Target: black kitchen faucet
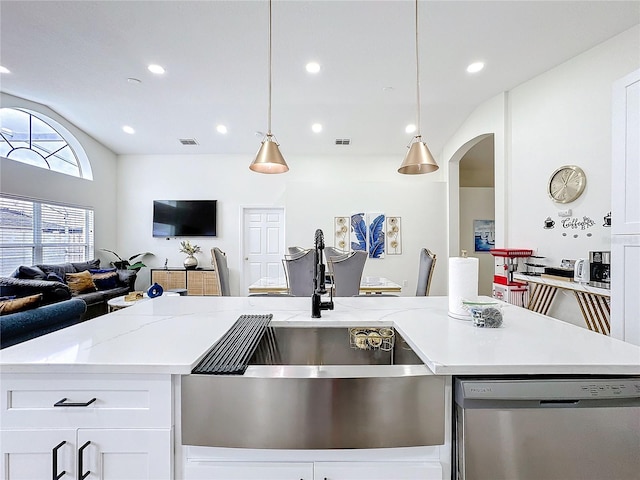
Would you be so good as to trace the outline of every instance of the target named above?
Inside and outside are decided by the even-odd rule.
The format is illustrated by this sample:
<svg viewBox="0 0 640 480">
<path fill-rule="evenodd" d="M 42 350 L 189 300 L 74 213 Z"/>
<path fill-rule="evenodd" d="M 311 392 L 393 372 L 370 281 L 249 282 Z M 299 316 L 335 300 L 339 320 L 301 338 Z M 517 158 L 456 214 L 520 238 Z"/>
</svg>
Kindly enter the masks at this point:
<svg viewBox="0 0 640 480">
<path fill-rule="evenodd" d="M 314 285 L 312 297 L 312 318 L 321 318 L 321 310 L 333 310 L 334 306 L 332 295 L 332 289 L 330 289 L 330 300 L 327 302 L 321 302 L 321 295 L 327 293 L 325 285 L 325 266 L 323 262 L 324 236 L 321 229 L 317 229 L 315 233 L 314 269 Z"/>
</svg>

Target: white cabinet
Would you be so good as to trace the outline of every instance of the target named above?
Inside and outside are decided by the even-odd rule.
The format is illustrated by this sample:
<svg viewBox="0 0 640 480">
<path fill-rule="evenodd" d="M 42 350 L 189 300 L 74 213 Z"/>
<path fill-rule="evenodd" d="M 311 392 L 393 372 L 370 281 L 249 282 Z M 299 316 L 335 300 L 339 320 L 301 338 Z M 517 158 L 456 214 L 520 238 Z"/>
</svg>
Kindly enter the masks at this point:
<svg viewBox="0 0 640 480">
<path fill-rule="evenodd" d="M 612 234 L 611 245 L 611 336 L 640 346 L 640 318 L 637 313 L 640 309 L 640 69 L 614 83 L 612 112 L 613 116 L 612 141 Z"/>
<path fill-rule="evenodd" d="M 314 480 L 387 480 L 391 479 L 396 480 L 442 480 L 442 469 L 439 463 L 433 462 L 397 462 L 317 462 L 314 466 Z"/>
<path fill-rule="evenodd" d="M 17 430 L 7 431 L 3 430 L 0 434 L 0 451 L 3 455 L 0 459 L 0 472 L 4 473 L 4 480 L 18 480 L 71 479 L 76 479 L 76 430 L 66 430 L 45 431 L 37 430 Z"/>
<path fill-rule="evenodd" d="M 438 462 L 407 462 L 403 461 L 377 462 L 354 461 L 350 462 L 259 462 L 223 461 L 199 459 L 189 459 L 185 465 L 185 480 L 338 480 L 442 480 L 442 468 Z"/>
<path fill-rule="evenodd" d="M 51 479 L 58 480 L 84 478 L 118 480 L 146 480 L 169 479 L 171 470 L 171 430 L 136 430 L 80 429 L 78 430 L 12 430 L 2 431 L 0 470 L 5 472 L 5 480 L 38 480 Z"/>
<path fill-rule="evenodd" d="M 171 405 L 171 379 L 169 375 L 100 375 L 97 379 L 90 375 L 3 374 L 1 391 L 0 434 L 0 472 L 5 472 L 5 480 L 66 480 L 87 478 L 93 480 L 170 480 L 172 476 L 173 443 Z"/>
<path fill-rule="evenodd" d="M 198 460 L 189 460 L 185 466 L 185 479 L 194 480 L 314 480 L 313 463 L 301 462 L 233 462 Z"/>
<path fill-rule="evenodd" d="M 85 448 L 81 451 L 83 468 L 81 478 L 87 472 L 91 472 L 92 476 L 86 478 L 112 480 L 148 480 L 171 479 L 171 458 L 173 453 L 171 429 L 142 430 L 130 429 L 117 430 L 103 429 L 79 429 L 78 434 L 78 449 Z"/>
</svg>

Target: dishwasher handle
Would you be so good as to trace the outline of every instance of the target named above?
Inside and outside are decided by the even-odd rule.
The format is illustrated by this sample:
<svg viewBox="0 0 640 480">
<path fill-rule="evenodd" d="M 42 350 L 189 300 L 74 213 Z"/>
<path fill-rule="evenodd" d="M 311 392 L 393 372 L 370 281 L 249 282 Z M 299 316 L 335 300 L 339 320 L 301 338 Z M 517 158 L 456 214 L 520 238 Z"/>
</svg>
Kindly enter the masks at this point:
<svg viewBox="0 0 640 480">
<path fill-rule="evenodd" d="M 581 401 L 577 399 L 551 399 L 549 400 L 539 400 L 539 407 L 550 407 L 554 408 L 569 407 L 578 407 Z"/>
</svg>

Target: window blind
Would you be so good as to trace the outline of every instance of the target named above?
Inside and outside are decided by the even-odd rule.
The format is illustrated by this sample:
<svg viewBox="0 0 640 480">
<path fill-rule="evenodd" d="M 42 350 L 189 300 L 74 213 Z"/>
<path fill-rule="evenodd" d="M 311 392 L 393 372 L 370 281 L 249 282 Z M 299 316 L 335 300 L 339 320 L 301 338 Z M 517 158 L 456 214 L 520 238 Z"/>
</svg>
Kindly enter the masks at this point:
<svg viewBox="0 0 640 480">
<path fill-rule="evenodd" d="M 8 275 L 21 265 L 28 265 L 85 261 L 94 257 L 94 212 L 90 209 L 50 203 L 45 203 L 1 195 L 0 200 L 0 275 Z"/>
</svg>

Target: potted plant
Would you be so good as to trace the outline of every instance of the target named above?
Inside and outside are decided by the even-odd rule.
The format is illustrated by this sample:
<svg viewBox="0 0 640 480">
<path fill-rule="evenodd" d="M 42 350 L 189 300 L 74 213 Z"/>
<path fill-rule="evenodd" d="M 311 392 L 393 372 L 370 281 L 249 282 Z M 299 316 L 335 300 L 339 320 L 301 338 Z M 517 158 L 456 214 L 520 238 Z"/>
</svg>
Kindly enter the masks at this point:
<svg viewBox="0 0 640 480">
<path fill-rule="evenodd" d="M 133 255 L 127 259 L 124 259 L 115 252 L 107 249 L 101 249 L 102 251 L 106 251 L 113 254 L 119 261 L 112 261 L 111 264 L 118 269 L 126 269 L 133 270 L 137 272 L 143 267 L 147 266 L 140 260 L 139 260 L 132 264 L 131 262 L 138 258 L 142 259 L 145 255 L 154 255 L 150 252 L 140 253 Z"/>
<path fill-rule="evenodd" d="M 198 266 L 198 261 L 193 254 L 202 252 L 200 246 L 196 245 L 191 245 L 189 240 L 180 242 L 180 252 L 188 255 L 184 261 L 184 265 L 185 269 L 194 269 Z"/>
</svg>

